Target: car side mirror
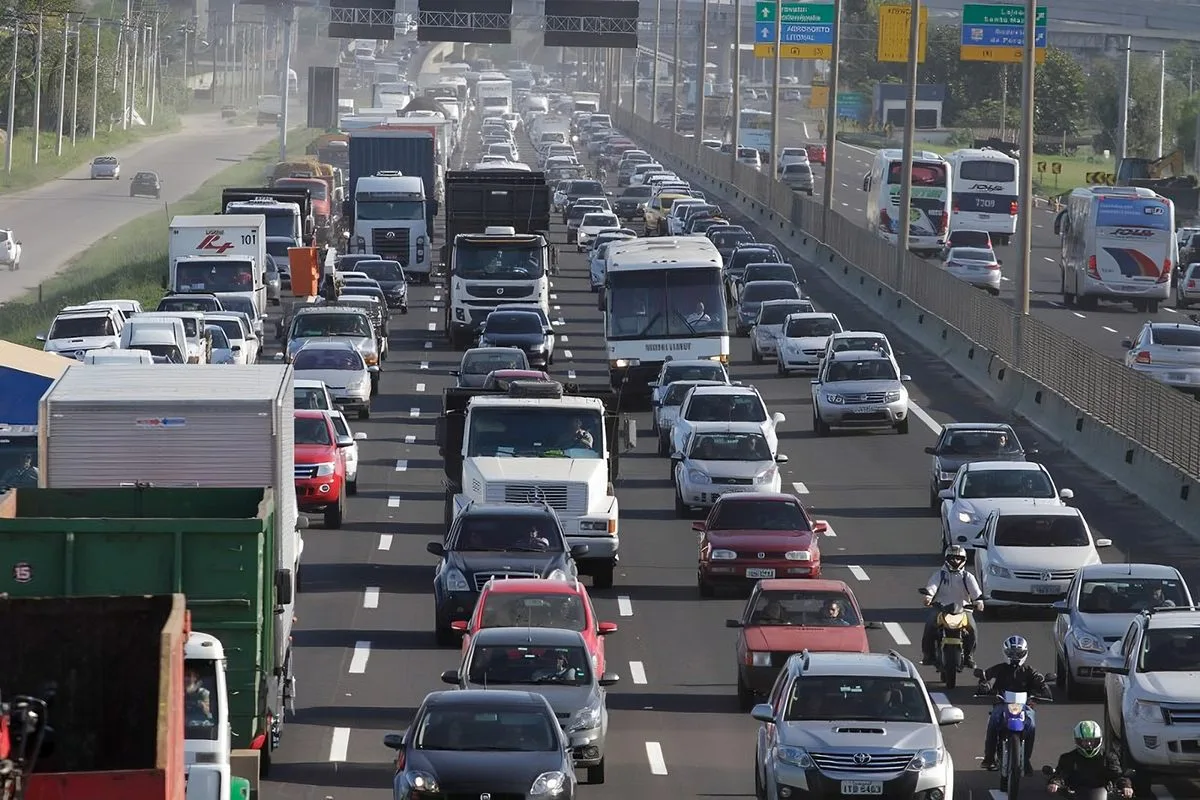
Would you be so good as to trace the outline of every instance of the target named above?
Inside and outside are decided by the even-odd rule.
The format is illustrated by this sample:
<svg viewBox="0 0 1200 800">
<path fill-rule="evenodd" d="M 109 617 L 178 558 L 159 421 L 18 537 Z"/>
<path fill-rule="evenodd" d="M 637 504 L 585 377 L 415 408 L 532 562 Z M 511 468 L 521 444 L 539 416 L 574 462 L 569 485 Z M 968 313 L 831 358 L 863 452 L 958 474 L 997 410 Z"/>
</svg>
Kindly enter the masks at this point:
<svg viewBox="0 0 1200 800">
<path fill-rule="evenodd" d="M 829 526 L 827 521 L 823 520 L 815 520 L 812 525 L 812 531 L 816 534 L 827 534 L 829 531 Z"/>
<path fill-rule="evenodd" d="M 273 356 L 273 360 L 282 362 L 283 360 L 284 362 L 284 354 L 282 353 L 277 353 Z"/>
<path fill-rule="evenodd" d="M 460 371 L 456 369 L 452 370 L 449 370 L 448 373 L 450 376 L 457 377 L 460 375 Z"/>
<path fill-rule="evenodd" d="M 939 491 L 938 495 L 939 499 L 946 500 L 954 500 L 956 496 L 954 489 L 950 488 Z"/>
<path fill-rule="evenodd" d="M 339 436 L 336 441 L 336 446 L 339 448 L 347 448 L 352 446 L 355 442 L 354 438 L 350 436 Z"/>
<path fill-rule="evenodd" d="M 404 733 L 389 733 L 384 735 L 383 739 L 383 743 L 386 748 L 399 751 L 403 749 L 404 745 Z"/>
<path fill-rule="evenodd" d="M 726 628 L 739 629 L 743 627 L 742 621 L 738 619 L 727 619 L 725 625 Z"/>
<path fill-rule="evenodd" d="M 1100 538 L 1095 540 L 1095 546 L 1098 548 L 1104 548 L 1111 547 L 1113 543 L 1111 539 L 1104 538 Z"/>
<path fill-rule="evenodd" d="M 614 685 L 618 683 L 620 679 L 618 674 L 610 672 L 607 672 L 602 675 L 598 681 L 599 685 L 606 687 Z"/>
<path fill-rule="evenodd" d="M 1059 491 L 1059 498 L 1064 501 L 1068 501 L 1073 499 L 1074 495 L 1073 491 L 1068 488 L 1064 488 Z"/>
<path fill-rule="evenodd" d="M 866 630 L 880 630 L 885 628 L 882 623 L 875 621 L 867 621 L 863 623 Z"/>
<path fill-rule="evenodd" d="M 458 670 L 448 670 L 443 672 L 442 671 L 440 678 L 443 683 L 451 685 L 458 685 L 460 682 L 460 676 Z"/>
<path fill-rule="evenodd" d="M 354 434 L 353 439 L 356 441 L 363 441 L 367 440 L 368 436 L 365 432 L 359 432 Z"/>
<path fill-rule="evenodd" d="M 679 452 L 673 452 L 669 458 L 674 462 L 681 462 L 684 458 L 683 453 Z"/>
<path fill-rule="evenodd" d="M 691 526 L 693 531 L 703 533 L 706 529 L 706 521 L 694 521 Z"/>
<path fill-rule="evenodd" d="M 1051 604 L 1052 609 L 1059 613 L 1067 613 L 1068 609 L 1068 605 L 1065 600 L 1061 600 L 1055 602 Z"/>
<path fill-rule="evenodd" d="M 579 734 L 569 736 L 568 741 L 568 747 L 572 750 L 587 746 L 591 741 L 586 736 Z"/>
<path fill-rule="evenodd" d="M 1134 344 L 1132 339 L 1126 338 L 1121 340 L 1121 346 L 1125 349 L 1132 349 Z"/>
<path fill-rule="evenodd" d="M 39 342 L 46 342 L 47 338 L 47 333 L 40 333 L 36 335 L 35 340 Z"/>
<path fill-rule="evenodd" d="M 924 453 L 926 454 L 935 456 L 939 454 L 937 448 L 933 446 L 926 446 L 924 449 Z"/>
<path fill-rule="evenodd" d="M 441 542 L 429 542 L 426 547 L 428 553 L 440 557 L 445 557 L 445 545 Z"/>
<path fill-rule="evenodd" d="M 959 708 L 951 706 L 943 706 L 938 708 L 937 718 L 939 726 L 947 726 L 959 724 L 963 722 L 965 717 L 963 711 Z"/>
<path fill-rule="evenodd" d="M 788 456 L 784 454 L 778 454 L 775 459 L 776 463 L 781 464 L 785 464 L 789 462 Z"/>
<path fill-rule="evenodd" d="M 308 517 L 301 515 L 296 518 L 295 526 L 297 530 L 301 530 L 308 529 L 310 523 Z"/>
<path fill-rule="evenodd" d="M 465 633 L 468 629 L 468 622 L 460 620 L 451 622 L 451 629 L 457 632 Z"/>
<path fill-rule="evenodd" d="M 571 546 L 570 553 L 573 558 L 579 558 L 587 555 L 590 549 L 589 544 L 579 544 Z"/>
<path fill-rule="evenodd" d="M 900 377 L 900 381 L 903 382 L 911 382 L 912 379 L 910 375 L 904 374 L 903 373 Z"/>
<path fill-rule="evenodd" d="M 618 632 L 618 626 L 616 623 L 608 622 L 600 622 L 597 627 L 597 634 L 601 636 L 605 636 Z"/>
<path fill-rule="evenodd" d="M 766 723 L 771 723 L 775 721 L 775 715 L 771 704 L 762 703 L 754 706 L 751 711 L 751 717 L 758 721 Z"/>
<path fill-rule="evenodd" d="M 781 412 L 775 412 L 772 416 L 772 420 L 776 425 L 784 423 L 786 420 L 786 416 Z"/>
</svg>

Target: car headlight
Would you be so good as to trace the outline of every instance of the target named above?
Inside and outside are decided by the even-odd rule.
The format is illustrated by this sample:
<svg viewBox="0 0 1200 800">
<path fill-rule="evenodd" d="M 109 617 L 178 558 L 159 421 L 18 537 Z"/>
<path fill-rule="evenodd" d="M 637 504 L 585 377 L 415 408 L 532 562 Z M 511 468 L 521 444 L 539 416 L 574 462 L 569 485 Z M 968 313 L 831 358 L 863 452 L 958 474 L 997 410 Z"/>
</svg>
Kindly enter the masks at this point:
<svg viewBox="0 0 1200 800">
<path fill-rule="evenodd" d="M 899 402 L 902 398 L 902 392 L 898 390 L 887 392 L 885 398 L 885 402 L 888 403 Z"/>
<path fill-rule="evenodd" d="M 1102 640 L 1083 629 L 1078 629 L 1071 632 L 1070 639 L 1073 646 L 1077 649 L 1085 652 L 1102 653 L 1108 650 Z"/>
<path fill-rule="evenodd" d="M 325 462 L 317 465 L 315 476 L 318 477 L 324 477 L 334 475 L 336 465 L 332 462 Z"/>
<path fill-rule="evenodd" d="M 940 765 L 945 759 L 945 749 L 940 747 L 918 751 L 908 765 L 908 769 L 914 771 L 919 771 L 925 769 L 929 769 Z"/>
<path fill-rule="evenodd" d="M 409 785 L 415 790 L 425 793 L 440 793 L 440 787 L 436 777 L 426 772 L 415 771 L 406 774 L 406 779 Z"/>
<path fill-rule="evenodd" d="M 567 788 L 567 779 L 563 772 L 559 771 L 544 772 L 536 778 L 530 788 L 529 794 L 537 796 L 552 796 L 561 794 Z"/>
<path fill-rule="evenodd" d="M 807 562 L 812 560 L 812 555 L 810 551 L 806 550 L 794 550 L 785 552 L 785 559 L 791 561 L 802 561 Z"/>
<path fill-rule="evenodd" d="M 826 401 L 831 404 L 844 404 L 844 399 L 843 395 L 839 394 L 826 394 L 825 397 Z"/>
<path fill-rule="evenodd" d="M 712 483 L 710 476 L 700 470 L 692 469 L 687 470 L 687 478 L 690 483 L 703 484 L 708 484 Z"/>
<path fill-rule="evenodd" d="M 471 588 L 462 572 L 455 568 L 449 568 L 443 574 L 443 580 L 448 591 L 453 592 L 463 592 L 470 591 Z"/>
<path fill-rule="evenodd" d="M 532 345 L 530 349 L 534 352 L 542 352 L 546 350 L 546 343 L 543 342 Z"/>
<path fill-rule="evenodd" d="M 1011 578 L 1012 576 L 1010 570 L 1002 566 L 994 564 L 989 564 L 987 571 L 989 575 L 1000 578 Z"/>
<path fill-rule="evenodd" d="M 547 580 L 565 581 L 568 577 L 565 571 L 561 569 L 555 569 L 545 576 L 546 581 Z"/>
<path fill-rule="evenodd" d="M 751 659 L 751 665 L 755 667 L 771 667 L 771 652 L 751 651 L 749 655 Z"/>
<path fill-rule="evenodd" d="M 601 706 L 598 704 L 580 710 L 571 721 L 569 730 L 574 731 L 579 731 L 590 730 L 599 727 L 601 723 Z"/>
<path fill-rule="evenodd" d="M 814 769 L 816 765 L 806 751 L 801 748 L 788 746 L 778 747 L 776 752 L 777 758 L 783 763 L 803 769 Z"/>
<path fill-rule="evenodd" d="M 798 345 L 792 344 L 787 346 L 787 351 L 790 355 L 797 356 L 802 355 L 802 349 Z"/>
<path fill-rule="evenodd" d="M 769 483 L 774 480 L 778 472 L 776 466 L 771 466 L 756 475 L 753 482 L 758 485 Z"/>
<path fill-rule="evenodd" d="M 360 391 L 366 388 L 369 383 L 369 378 L 365 377 L 360 377 L 348 383 L 347 388 L 348 391 L 353 392 Z"/>
<path fill-rule="evenodd" d="M 735 551 L 724 549 L 714 549 L 710 555 L 710 560 L 734 560 L 737 556 Z"/>
<path fill-rule="evenodd" d="M 944 481 L 951 481 L 955 476 L 954 472 L 939 471 L 938 476 L 939 480 Z"/>
<path fill-rule="evenodd" d="M 1134 705 L 1133 712 L 1133 717 L 1148 721 L 1163 722 L 1162 710 L 1158 703 L 1144 700 L 1137 700 Z"/>
<path fill-rule="evenodd" d="M 966 524 L 977 523 L 977 518 L 974 514 L 964 511 L 959 511 L 957 515 L 958 522 Z"/>
</svg>

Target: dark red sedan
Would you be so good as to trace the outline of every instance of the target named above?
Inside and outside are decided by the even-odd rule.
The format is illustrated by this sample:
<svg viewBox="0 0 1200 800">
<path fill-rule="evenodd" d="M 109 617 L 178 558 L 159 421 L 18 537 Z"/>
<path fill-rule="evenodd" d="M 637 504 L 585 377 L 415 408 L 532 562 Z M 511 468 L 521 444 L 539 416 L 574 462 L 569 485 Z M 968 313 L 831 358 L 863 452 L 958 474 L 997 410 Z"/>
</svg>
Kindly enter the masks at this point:
<svg viewBox="0 0 1200 800">
<path fill-rule="evenodd" d="M 705 521 L 693 523 L 693 529 L 700 533 L 697 581 L 701 597 L 712 597 L 717 585 L 751 585 L 760 580 L 779 578 L 819 578 L 821 573 L 820 536 L 828 530 L 827 522 L 813 519 L 795 495 L 781 493 L 737 493 L 723 495 L 714 505 Z"/>
<path fill-rule="evenodd" d="M 805 149 L 809 158 L 810 163 L 825 165 L 827 158 L 826 146 L 822 144 L 806 144 Z"/>
</svg>

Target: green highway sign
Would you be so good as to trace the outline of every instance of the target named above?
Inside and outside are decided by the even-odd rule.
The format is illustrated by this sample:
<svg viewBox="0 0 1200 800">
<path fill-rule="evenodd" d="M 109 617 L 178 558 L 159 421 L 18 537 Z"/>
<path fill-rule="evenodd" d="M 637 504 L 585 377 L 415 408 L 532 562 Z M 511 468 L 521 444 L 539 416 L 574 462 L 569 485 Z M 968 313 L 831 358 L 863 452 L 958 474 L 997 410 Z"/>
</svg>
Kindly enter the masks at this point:
<svg viewBox="0 0 1200 800">
<path fill-rule="evenodd" d="M 1023 26 L 1025 22 L 1025 5 L 1006 5 L 964 4 L 962 12 L 962 26 Z M 1045 7 L 1038 7 L 1035 18 L 1035 26 L 1044 27 L 1047 23 L 1047 11 Z M 759 3 L 763 6 L 772 5 L 768 3 Z"/>
<path fill-rule="evenodd" d="M 782 3 L 782 21 L 786 24 L 808 24 L 831 25 L 834 18 L 834 10 L 833 3 Z M 756 2 L 755 23 L 773 23 L 776 18 L 776 3 L 769 0 Z"/>
</svg>

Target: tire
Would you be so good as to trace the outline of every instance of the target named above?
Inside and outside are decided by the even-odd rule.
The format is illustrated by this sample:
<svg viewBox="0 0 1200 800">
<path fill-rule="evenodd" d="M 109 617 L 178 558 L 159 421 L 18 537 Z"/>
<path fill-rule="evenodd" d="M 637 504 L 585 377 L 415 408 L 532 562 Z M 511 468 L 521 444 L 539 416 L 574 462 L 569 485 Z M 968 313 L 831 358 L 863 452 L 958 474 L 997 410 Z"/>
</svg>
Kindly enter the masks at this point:
<svg viewBox="0 0 1200 800">
<path fill-rule="evenodd" d="M 753 708 L 756 698 L 755 694 L 744 683 L 740 674 L 737 679 L 737 695 L 739 707 L 743 712 L 748 712 Z"/>
<path fill-rule="evenodd" d="M 931 487 L 929 493 L 930 510 L 936 513 L 940 513 L 941 504 L 941 500 L 937 493 Z"/>
<path fill-rule="evenodd" d="M 435 627 L 435 638 L 436 642 L 439 647 L 452 647 L 461 643 L 461 634 L 457 631 L 447 628 Z"/>
<path fill-rule="evenodd" d="M 360 420 L 366 420 L 370 418 L 370 411 L 369 407 L 364 407 L 359 409 L 356 417 Z"/>
<path fill-rule="evenodd" d="M 714 597 L 715 593 L 713 585 L 698 577 L 697 582 L 698 591 L 701 598 L 709 599 Z"/>
<path fill-rule="evenodd" d="M 356 496 L 358 492 L 357 479 L 356 477 L 355 480 L 347 482 L 347 493 L 351 496 Z"/>
<path fill-rule="evenodd" d="M 1007 794 L 1008 800 L 1019 800 L 1021 783 L 1023 776 L 1023 766 L 1024 758 L 1022 737 L 1018 734 L 1009 734 L 1007 743 L 1008 755 L 1005 766 L 1006 775 L 1004 779 L 1005 785 L 1003 789 Z"/>
<path fill-rule="evenodd" d="M 658 455 L 661 457 L 667 457 L 670 455 L 669 450 L 669 445 L 666 439 L 660 436 L 658 439 Z"/>
<path fill-rule="evenodd" d="M 598 765 L 587 767 L 587 783 L 590 785 L 599 785 L 605 783 L 605 761 L 603 757 Z"/>
<path fill-rule="evenodd" d="M 752 364 L 758 365 L 763 363 L 763 359 L 761 355 L 757 350 L 752 343 L 751 350 L 751 358 Z"/>
<path fill-rule="evenodd" d="M 344 505 L 345 499 L 343 494 L 339 499 L 337 503 L 326 508 L 324 512 L 324 527 L 327 529 L 341 529 L 344 518 Z"/>
<path fill-rule="evenodd" d="M 943 681 L 947 690 L 953 690 L 957 684 L 957 675 L 962 665 L 963 651 L 961 647 L 949 646 L 943 646 L 942 651 L 942 675 Z"/>
<path fill-rule="evenodd" d="M 900 422 L 896 426 L 896 430 L 898 434 L 904 435 L 909 433 L 910 426 L 909 424 L 909 420 L 906 416 L 906 418 Z"/>
<path fill-rule="evenodd" d="M 615 562 L 611 561 L 607 561 L 592 569 L 592 578 L 593 588 L 598 589 L 611 589 L 614 583 Z"/>
<path fill-rule="evenodd" d="M 675 517 L 678 519 L 687 519 L 690 511 L 688 506 L 683 503 L 678 491 L 674 492 L 675 498 Z"/>
</svg>

